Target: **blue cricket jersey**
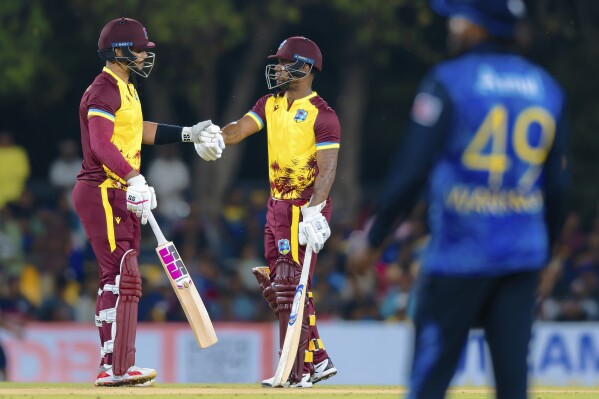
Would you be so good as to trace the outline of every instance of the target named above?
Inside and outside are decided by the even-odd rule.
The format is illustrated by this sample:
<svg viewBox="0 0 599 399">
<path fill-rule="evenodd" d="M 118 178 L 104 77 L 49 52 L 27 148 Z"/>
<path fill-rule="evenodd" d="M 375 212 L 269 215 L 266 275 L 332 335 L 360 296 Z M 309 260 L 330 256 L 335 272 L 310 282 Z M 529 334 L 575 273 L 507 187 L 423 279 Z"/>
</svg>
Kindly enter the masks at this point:
<svg viewBox="0 0 599 399">
<path fill-rule="evenodd" d="M 406 214 L 417 200 L 421 188 L 426 187 L 428 192 L 430 240 L 422 259 L 422 272 L 456 276 L 495 276 L 544 267 L 548 259 L 551 243 L 558 234 L 564 214 L 564 196 L 566 179 L 564 111 L 565 99 L 561 87 L 547 72 L 522 56 L 502 51 L 496 45 L 484 44 L 459 57 L 437 65 L 422 82 L 411 112 L 411 123 L 390 174 L 369 237 L 370 245 L 379 246 L 390 231 L 398 217 Z"/>
</svg>

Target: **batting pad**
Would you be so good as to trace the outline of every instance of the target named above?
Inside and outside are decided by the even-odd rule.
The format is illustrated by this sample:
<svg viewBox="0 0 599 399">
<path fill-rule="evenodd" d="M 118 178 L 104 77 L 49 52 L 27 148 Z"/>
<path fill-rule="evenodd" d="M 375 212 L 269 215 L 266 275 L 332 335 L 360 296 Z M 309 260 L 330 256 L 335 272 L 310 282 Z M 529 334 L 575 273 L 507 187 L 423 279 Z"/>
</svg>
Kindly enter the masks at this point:
<svg viewBox="0 0 599 399">
<path fill-rule="evenodd" d="M 137 260 L 137 252 L 132 249 L 125 253 L 121 262 L 121 270 L 119 288 L 119 295 L 116 306 L 116 321 L 113 325 L 114 348 L 113 353 L 113 371 L 115 375 L 124 375 L 130 367 L 135 364 L 135 344 L 138 310 L 138 306 L 142 291 L 142 282 Z"/>
</svg>

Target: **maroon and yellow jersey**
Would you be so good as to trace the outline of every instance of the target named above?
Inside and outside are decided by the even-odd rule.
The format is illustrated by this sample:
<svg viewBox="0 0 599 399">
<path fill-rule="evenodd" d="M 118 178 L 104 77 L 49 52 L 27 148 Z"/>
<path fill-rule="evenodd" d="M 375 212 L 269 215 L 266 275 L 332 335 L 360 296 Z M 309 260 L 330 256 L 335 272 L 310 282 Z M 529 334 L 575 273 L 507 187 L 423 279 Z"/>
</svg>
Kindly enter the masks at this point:
<svg viewBox="0 0 599 399">
<path fill-rule="evenodd" d="M 123 178 L 134 169 L 140 171 L 141 160 L 140 156 L 143 132 L 143 118 L 141 106 L 138 94 L 133 84 L 125 82 L 111 71 L 106 66 L 86 91 L 81 100 L 79 111 L 83 157 L 82 169 L 77 179 L 94 186 L 122 188 L 127 184 Z"/>
<path fill-rule="evenodd" d="M 257 123 L 260 129 L 267 125 L 267 134 L 269 161 L 269 173 L 271 196 L 276 199 L 293 200 L 309 200 L 313 192 L 314 181 L 319 172 L 316 160 L 316 151 L 340 147 L 340 125 L 335 111 L 315 92 L 301 99 L 296 100 L 289 106 L 284 91 L 275 95 L 270 94 L 261 98 L 247 114 Z"/>
</svg>

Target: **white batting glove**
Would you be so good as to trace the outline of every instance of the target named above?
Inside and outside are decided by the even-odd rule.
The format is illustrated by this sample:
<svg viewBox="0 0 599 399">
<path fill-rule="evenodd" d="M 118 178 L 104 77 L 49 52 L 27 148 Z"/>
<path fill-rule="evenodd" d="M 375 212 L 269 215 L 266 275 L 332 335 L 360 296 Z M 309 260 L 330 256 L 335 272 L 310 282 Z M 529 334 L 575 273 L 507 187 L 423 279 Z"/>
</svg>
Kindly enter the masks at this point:
<svg viewBox="0 0 599 399">
<path fill-rule="evenodd" d="M 182 142 L 187 142 L 200 143 L 200 136 L 208 127 L 212 125 L 211 119 L 210 120 L 202 121 L 198 123 L 192 127 L 183 127 L 182 134 Z"/>
<path fill-rule="evenodd" d="M 312 207 L 305 206 L 301 208 L 303 219 L 299 224 L 299 241 L 300 245 L 304 245 L 308 244 L 317 254 L 324 246 L 324 244 L 331 234 L 330 228 L 326 219 L 321 212 L 326 204 L 326 201 L 322 203 Z"/>
<path fill-rule="evenodd" d="M 148 185 L 145 179 L 142 175 L 138 175 L 131 178 L 127 181 L 128 185 L 127 190 L 127 209 L 136 214 L 136 216 L 141 218 L 141 223 L 146 225 L 151 210 L 156 208 L 157 204 L 157 201 L 154 188 Z"/>
<path fill-rule="evenodd" d="M 220 127 L 216 125 L 211 125 L 199 134 L 199 142 L 194 144 L 196 151 L 201 158 L 207 161 L 213 161 L 220 158 L 225 147 L 224 140 L 220 131 Z"/>
</svg>

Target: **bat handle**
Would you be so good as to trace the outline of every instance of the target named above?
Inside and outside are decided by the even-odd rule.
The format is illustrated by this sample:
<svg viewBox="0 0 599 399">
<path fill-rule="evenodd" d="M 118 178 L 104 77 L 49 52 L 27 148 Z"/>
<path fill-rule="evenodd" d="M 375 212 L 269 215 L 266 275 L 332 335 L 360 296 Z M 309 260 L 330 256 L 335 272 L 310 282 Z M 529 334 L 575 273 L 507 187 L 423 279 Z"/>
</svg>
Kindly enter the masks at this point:
<svg viewBox="0 0 599 399">
<path fill-rule="evenodd" d="M 158 242 L 158 245 L 161 245 L 167 242 L 167 241 L 160 228 L 152 212 L 150 212 L 150 214 L 148 218 L 151 227 L 155 235 Z"/>
</svg>

